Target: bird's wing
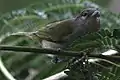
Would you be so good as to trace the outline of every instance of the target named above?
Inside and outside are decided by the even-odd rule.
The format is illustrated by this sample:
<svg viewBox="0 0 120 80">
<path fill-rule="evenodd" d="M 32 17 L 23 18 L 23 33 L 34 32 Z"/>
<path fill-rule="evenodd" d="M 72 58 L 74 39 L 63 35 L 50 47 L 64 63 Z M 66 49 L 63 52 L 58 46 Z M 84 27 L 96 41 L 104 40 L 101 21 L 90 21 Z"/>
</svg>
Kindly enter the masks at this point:
<svg viewBox="0 0 120 80">
<path fill-rule="evenodd" d="M 73 27 L 74 23 L 73 25 L 73 20 L 71 19 L 67 20 L 65 20 L 58 22 L 57 22 L 47 25 L 48 26 L 44 28 L 46 29 L 43 30 L 44 34 L 45 32 L 48 36 L 49 34 L 49 38 L 50 37 L 52 41 L 61 41 L 67 36 L 73 32 L 74 28 L 73 29 L 74 25 Z"/>
</svg>

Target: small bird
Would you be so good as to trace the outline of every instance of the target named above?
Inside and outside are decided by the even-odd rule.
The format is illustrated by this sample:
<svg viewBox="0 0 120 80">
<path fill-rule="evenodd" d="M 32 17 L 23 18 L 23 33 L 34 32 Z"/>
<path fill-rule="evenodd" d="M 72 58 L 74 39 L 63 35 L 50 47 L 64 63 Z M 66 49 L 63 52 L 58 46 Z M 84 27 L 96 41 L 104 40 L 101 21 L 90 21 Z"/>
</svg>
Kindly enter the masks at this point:
<svg viewBox="0 0 120 80">
<path fill-rule="evenodd" d="M 100 28 L 100 11 L 96 10 L 98 9 L 92 8 L 86 8 L 88 9 L 84 9 L 77 17 L 70 19 L 60 21 L 49 24 L 45 27 L 44 28 L 44 29 L 38 31 L 33 34 L 39 38 L 42 45 L 42 48 L 57 49 L 64 49 L 75 40 L 80 37 L 90 33 L 97 32 Z M 48 55 L 53 57 L 55 56 L 53 55 Z"/>
</svg>

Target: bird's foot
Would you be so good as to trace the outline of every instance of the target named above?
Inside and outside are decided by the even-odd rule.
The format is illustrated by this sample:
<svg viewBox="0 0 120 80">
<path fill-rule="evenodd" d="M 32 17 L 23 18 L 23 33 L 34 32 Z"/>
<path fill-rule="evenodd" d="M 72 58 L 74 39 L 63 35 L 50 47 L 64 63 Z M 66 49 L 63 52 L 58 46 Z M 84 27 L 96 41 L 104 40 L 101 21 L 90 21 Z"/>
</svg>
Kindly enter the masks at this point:
<svg viewBox="0 0 120 80">
<path fill-rule="evenodd" d="M 55 57 L 50 61 L 52 62 L 56 64 L 57 63 L 65 61 L 57 56 L 53 56 Z"/>
</svg>

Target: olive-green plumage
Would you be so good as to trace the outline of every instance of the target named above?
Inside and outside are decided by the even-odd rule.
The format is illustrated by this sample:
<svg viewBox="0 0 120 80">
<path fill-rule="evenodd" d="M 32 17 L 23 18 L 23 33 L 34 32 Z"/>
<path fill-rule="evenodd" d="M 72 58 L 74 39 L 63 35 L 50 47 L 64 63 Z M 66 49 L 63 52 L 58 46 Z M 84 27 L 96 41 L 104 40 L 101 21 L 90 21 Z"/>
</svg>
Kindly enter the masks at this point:
<svg viewBox="0 0 120 80">
<path fill-rule="evenodd" d="M 61 21 L 56 22 L 49 24 L 45 27 L 44 28 L 44 29 L 38 31 L 34 34 L 41 40 L 42 46 L 44 48 L 51 48 L 53 49 L 62 48 L 62 49 L 67 47 L 67 45 L 71 43 L 78 38 L 87 34 L 98 31 L 100 27 L 100 22 L 99 18 L 100 16 L 100 12 L 96 9 L 92 8 L 88 8 L 88 9 L 83 10 L 78 16 L 74 18 Z"/>
</svg>

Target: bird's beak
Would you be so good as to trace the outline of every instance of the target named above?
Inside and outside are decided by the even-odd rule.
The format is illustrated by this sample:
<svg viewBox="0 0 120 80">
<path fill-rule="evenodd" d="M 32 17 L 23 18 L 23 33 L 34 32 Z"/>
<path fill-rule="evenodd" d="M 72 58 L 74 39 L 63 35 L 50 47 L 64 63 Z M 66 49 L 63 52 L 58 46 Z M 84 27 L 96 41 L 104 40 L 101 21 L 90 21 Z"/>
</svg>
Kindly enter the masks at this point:
<svg viewBox="0 0 120 80">
<path fill-rule="evenodd" d="M 100 17 L 100 11 L 96 10 L 92 13 L 91 17 Z"/>
</svg>

